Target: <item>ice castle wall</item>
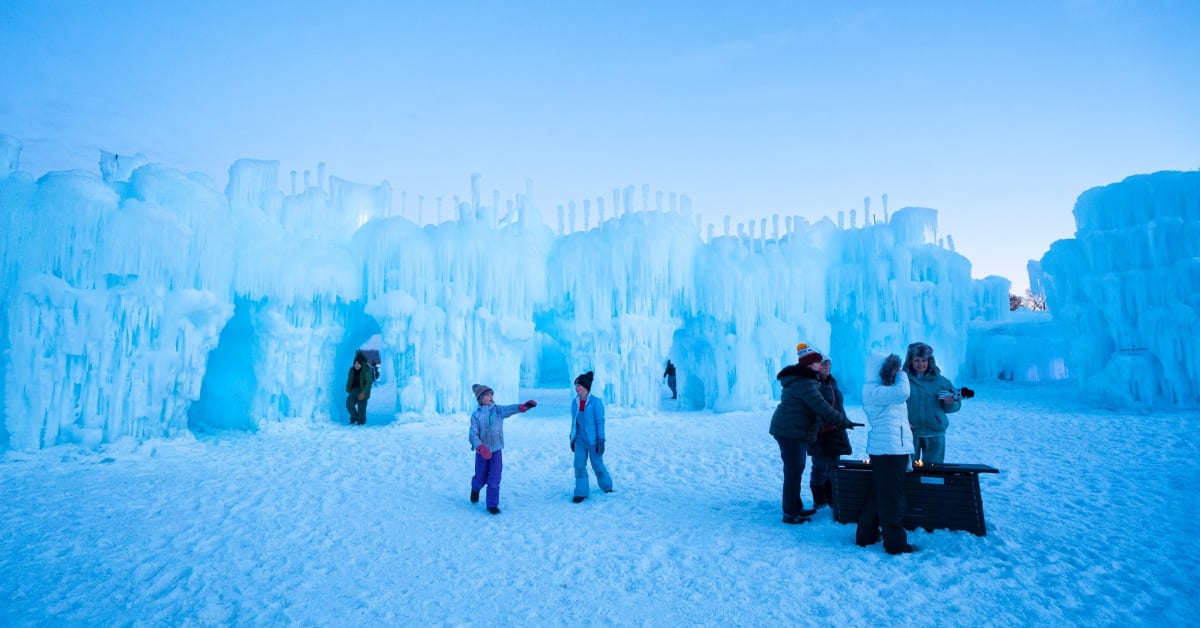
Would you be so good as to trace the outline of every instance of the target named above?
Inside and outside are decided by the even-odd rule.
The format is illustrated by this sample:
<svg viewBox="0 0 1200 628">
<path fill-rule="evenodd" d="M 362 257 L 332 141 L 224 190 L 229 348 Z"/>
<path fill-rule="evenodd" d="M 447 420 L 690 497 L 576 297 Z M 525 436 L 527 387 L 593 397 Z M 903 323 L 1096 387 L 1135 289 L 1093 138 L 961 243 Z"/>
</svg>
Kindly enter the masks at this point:
<svg viewBox="0 0 1200 628">
<path fill-rule="evenodd" d="M 663 363 L 670 357 L 679 368 L 680 408 L 727 410 L 770 408 L 778 397 L 777 370 L 794 361 L 796 342 L 807 342 L 833 358 L 844 389 L 854 397 L 862 354 L 877 350 L 902 352 L 911 341 L 929 342 L 951 378 L 966 361 L 970 316 L 993 317 L 1006 296 L 1007 283 L 971 281 L 968 260 L 939 244 L 935 210 L 906 207 L 883 221 L 843 230 L 832 223 L 773 218 L 770 237 L 766 219 L 704 241 L 688 202 L 650 209 L 649 188 L 643 186 L 639 211 L 635 187 L 614 191 L 611 209 L 598 198 L 594 222 L 588 205 L 557 235 L 543 224 L 529 187 L 502 211 L 498 192 L 485 204 L 473 176 L 471 201 L 456 203 L 457 218 L 423 227 L 392 211 L 392 189 L 320 176 L 281 193 L 278 161 L 238 160 L 222 195 L 206 179 L 111 154 L 101 155 L 101 176 L 80 172 L 51 173 L 35 181 L 18 169 L 19 144 L 5 139 L 0 148 L 0 205 L 5 223 L 3 344 L 4 439 L 16 449 L 163 437 L 204 429 L 254 429 L 265 422 L 320 422 L 343 418 L 345 372 L 355 349 L 377 336 L 394 396 L 372 399 L 372 411 L 398 417 L 470 410 L 472 382 L 495 387 L 499 402 L 516 402 L 520 386 L 566 387 L 580 371 L 596 371 L 596 392 L 612 404 L 652 411 L 660 407 Z"/>
<path fill-rule="evenodd" d="M 35 449 L 62 443 L 98 444 L 127 438 L 144 439 L 187 433 L 187 408 L 199 395 L 208 357 L 232 309 L 229 303 L 232 265 L 224 259 L 207 260 L 209 250 L 232 250 L 227 228 L 228 209 L 222 198 L 201 181 L 152 164 L 135 170 L 127 181 L 103 180 L 95 174 L 76 171 L 49 174 L 36 181 L 13 173 L 0 182 L 0 208 L 4 216 L 5 247 L 3 296 L 5 303 L 4 408 L 7 437 L 12 448 Z"/>
<path fill-rule="evenodd" d="M 1088 190 L 1080 196 L 1074 208 L 1077 230 L 1074 239 L 1056 241 L 1037 266 L 1031 267 L 1031 284 L 1043 286 L 1053 317 L 1071 331 L 1067 343 L 1068 369 L 1093 401 L 1106 405 L 1140 407 L 1198 407 L 1200 399 L 1200 172 L 1159 172 L 1133 176 L 1121 182 Z"/>
</svg>

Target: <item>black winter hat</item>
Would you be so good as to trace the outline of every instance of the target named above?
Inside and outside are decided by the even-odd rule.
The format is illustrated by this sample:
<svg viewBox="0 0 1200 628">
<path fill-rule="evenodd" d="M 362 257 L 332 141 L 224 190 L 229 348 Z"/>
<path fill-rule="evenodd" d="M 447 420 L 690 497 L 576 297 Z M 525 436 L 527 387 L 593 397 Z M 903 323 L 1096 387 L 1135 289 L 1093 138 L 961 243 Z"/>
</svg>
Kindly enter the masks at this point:
<svg viewBox="0 0 1200 628">
<path fill-rule="evenodd" d="M 591 390 L 594 377 L 594 371 L 589 371 L 578 376 L 574 381 L 575 384 L 582 385 L 585 389 L 589 391 Z"/>
</svg>

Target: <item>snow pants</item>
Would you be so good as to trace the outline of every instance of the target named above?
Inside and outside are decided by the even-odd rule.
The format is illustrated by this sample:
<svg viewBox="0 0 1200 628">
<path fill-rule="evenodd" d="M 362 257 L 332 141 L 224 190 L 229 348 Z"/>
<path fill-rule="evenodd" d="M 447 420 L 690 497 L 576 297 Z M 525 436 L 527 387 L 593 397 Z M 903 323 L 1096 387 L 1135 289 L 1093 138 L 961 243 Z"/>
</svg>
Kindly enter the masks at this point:
<svg viewBox="0 0 1200 628">
<path fill-rule="evenodd" d="M 613 487 L 612 479 L 603 461 L 603 455 L 596 452 L 595 447 L 587 444 L 577 439 L 574 445 L 574 465 L 575 482 L 574 497 L 588 497 L 590 490 L 590 484 L 587 474 L 587 464 L 589 459 L 599 487 L 605 491 L 611 491 Z"/>
<path fill-rule="evenodd" d="M 475 473 L 472 479 L 471 488 L 472 492 L 479 492 L 483 486 L 487 485 L 487 491 L 485 503 L 487 507 L 498 507 L 503 464 L 502 459 L 502 450 L 492 451 L 492 458 L 486 461 L 480 453 L 475 452 Z"/>
<path fill-rule="evenodd" d="M 885 552 L 892 554 L 908 551 L 907 534 L 902 524 L 907 505 L 904 489 L 904 484 L 908 460 L 908 455 L 872 455 L 870 464 L 872 468 L 873 488 L 860 515 L 856 532 L 856 543 L 861 546 L 871 545 L 879 540 L 881 525 Z"/>
</svg>

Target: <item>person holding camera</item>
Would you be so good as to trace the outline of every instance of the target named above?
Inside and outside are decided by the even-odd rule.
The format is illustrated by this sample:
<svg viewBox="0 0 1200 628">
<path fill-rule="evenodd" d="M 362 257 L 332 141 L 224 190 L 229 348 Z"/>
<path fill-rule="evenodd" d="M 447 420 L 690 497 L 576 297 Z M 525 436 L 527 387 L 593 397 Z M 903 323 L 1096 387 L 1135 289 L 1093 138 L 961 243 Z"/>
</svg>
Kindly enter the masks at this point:
<svg viewBox="0 0 1200 628">
<path fill-rule="evenodd" d="M 908 418 L 913 436 L 915 460 L 935 464 L 943 463 L 945 455 L 945 434 L 949 425 L 948 414 L 956 412 L 961 408 L 961 396 L 949 379 L 943 376 L 935 361 L 932 346 L 922 342 L 915 342 L 909 345 L 903 368 L 908 377 L 911 391 L 907 401 Z"/>
</svg>

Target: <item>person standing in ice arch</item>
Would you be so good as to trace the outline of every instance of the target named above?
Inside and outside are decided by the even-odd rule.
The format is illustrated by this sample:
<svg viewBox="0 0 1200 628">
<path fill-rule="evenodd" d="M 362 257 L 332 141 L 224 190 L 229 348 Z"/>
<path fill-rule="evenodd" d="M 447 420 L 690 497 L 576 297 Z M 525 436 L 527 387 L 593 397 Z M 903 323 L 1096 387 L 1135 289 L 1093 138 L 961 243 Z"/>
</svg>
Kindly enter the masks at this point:
<svg viewBox="0 0 1200 628">
<path fill-rule="evenodd" d="M 603 459 L 605 451 L 605 413 L 603 401 L 590 393 L 594 378 L 594 372 L 589 371 L 578 376 L 574 381 L 576 396 L 570 407 L 572 422 L 570 434 L 570 448 L 574 455 L 575 488 L 573 498 L 573 503 L 581 503 L 589 496 L 590 484 L 587 474 L 587 464 L 589 459 L 599 487 L 606 493 L 612 493 L 614 484 Z"/>
<path fill-rule="evenodd" d="M 668 358 L 663 376 L 666 380 L 672 395 L 671 399 L 677 399 L 676 367 L 669 358 Z"/>
<path fill-rule="evenodd" d="M 915 342 L 909 345 L 903 368 L 908 377 L 911 389 L 907 402 L 908 420 L 913 434 L 915 459 L 925 463 L 942 464 L 945 457 L 945 436 L 949 423 L 947 414 L 959 411 L 961 404 L 954 386 L 941 372 L 935 361 L 932 347 L 924 342 Z"/>
<path fill-rule="evenodd" d="M 353 365 L 349 369 L 346 387 L 347 396 L 346 407 L 349 413 L 349 424 L 364 425 L 366 420 L 366 410 L 374 380 L 373 371 L 366 356 L 361 351 L 356 351 Z"/>
<path fill-rule="evenodd" d="M 801 495 L 802 478 L 805 467 L 808 447 L 815 442 L 821 423 L 849 427 L 850 423 L 844 413 L 833 407 L 821 394 L 817 380 L 823 356 L 804 342 L 797 345 L 798 363 L 783 368 L 776 376 L 782 387 L 781 400 L 772 417 L 768 432 L 777 440 L 784 469 L 782 497 L 783 523 L 800 524 L 808 521 L 816 509 L 805 509 Z"/>
</svg>

